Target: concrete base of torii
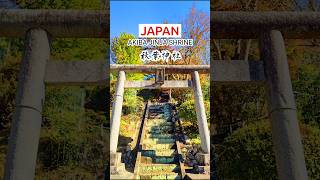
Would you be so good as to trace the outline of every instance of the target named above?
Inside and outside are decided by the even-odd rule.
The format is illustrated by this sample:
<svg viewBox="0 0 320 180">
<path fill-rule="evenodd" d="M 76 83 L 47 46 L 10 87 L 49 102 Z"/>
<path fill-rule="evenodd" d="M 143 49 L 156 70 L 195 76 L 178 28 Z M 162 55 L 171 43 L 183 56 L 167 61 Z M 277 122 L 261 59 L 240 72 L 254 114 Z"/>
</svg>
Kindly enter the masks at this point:
<svg viewBox="0 0 320 180">
<path fill-rule="evenodd" d="M 123 174 L 125 171 L 125 167 L 124 163 L 121 163 L 121 153 L 110 153 L 110 175 L 116 175 Z"/>
</svg>

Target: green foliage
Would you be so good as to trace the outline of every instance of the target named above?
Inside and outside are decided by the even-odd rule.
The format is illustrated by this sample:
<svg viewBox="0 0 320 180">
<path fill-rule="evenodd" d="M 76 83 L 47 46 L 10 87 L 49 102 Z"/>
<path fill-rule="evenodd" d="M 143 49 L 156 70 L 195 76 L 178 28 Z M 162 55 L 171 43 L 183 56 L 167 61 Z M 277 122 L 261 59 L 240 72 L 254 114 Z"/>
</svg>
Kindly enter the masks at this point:
<svg viewBox="0 0 320 180">
<path fill-rule="evenodd" d="M 75 141 L 80 138 L 78 138 L 77 126 L 78 122 L 82 119 L 84 115 L 84 111 L 80 107 L 81 104 L 80 99 L 81 101 L 80 94 L 81 96 L 80 88 L 59 88 L 49 87 L 46 91 L 46 98 L 44 111 L 45 119 L 46 119 L 45 124 L 45 128 L 49 128 L 45 132 L 49 137 L 55 140 L 64 140 L 62 139 L 68 140 Z M 51 128 L 54 131 L 50 131 Z"/>
<path fill-rule="evenodd" d="M 195 108 L 194 100 L 194 96 L 193 91 L 187 90 L 181 89 L 183 90 L 178 90 L 178 91 L 174 93 L 174 96 L 178 102 L 182 102 L 180 106 L 178 108 L 179 112 L 179 116 L 183 118 L 188 121 L 195 123 L 197 122 L 197 118 Z M 207 119 L 209 122 L 210 120 L 210 81 L 207 79 L 205 79 L 202 84 L 201 88 L 202 90 L 205 108 Z"/>
<path fill-rule="evenodd" d="M 179 115 L 182 119 L 183 118 L 188 121 L 195 123 L 197 122 L 197 118 L 195 106 L 193 98 L 192 100 L 188 100 L 184 102 L 178 107 Z M 207 115 L 207 119 L 209 122 L 210 118 L 210 102 L 208 101 L 204 101 L 206 114 Z"/>
<path fill-rule="evenodd" d="M 178 107 L 179 112 L 179 116 L 184 119 L 189 120 L 193 122 L 196 122 L 197 118 L 195 108 L 194 100 L 188 100 L 184 102 Z"/>
<path fill-rule="evenodd" d="M 112 51 L 114 54 L 116 58 L 116 63 L 119 64 L 142 64 L 142 62 L 139 56 L 141 49 L 140 47 L 132 46 L 127 46 L 127 43 L 129 39 L 135 39 L 134 35 L 125 33 L 123 33 L 118 37 L 114 38 L 112 41 Z M 124 93 L 123 113 L 126 114 L 134 113 L 138 111 L 143 103 L 142 101 L 143 100 L 138 98 L 136 89 L 126 89 Z M 126 79 L 131 80 L 141 80 L 144 76 L 140 74 L 126 74 Z M 114 88 L 116 83 L 113 83 L 112 89 L 111 92 L 115 92 Z M 116 80 L 115 77 L 114 80 Z"/>
<path fill-rule="evenodd" d="M 142 89 L 138 91 L 137 95 L 140 97 L 142 97 L 144 102 L 148 101 L 149 100 L 153 100 L 157 95 L 158 94 L 159 94 L 161 90 L 157 89 Z"/>
<path fill-rule="evenodd" d="M 57 169 L 44 171 L 36 171 L 36 175 L 35 180 L 48 180 L 67 179 L 102 179 L 103 175 L 102 172 L 98 171 L 94 173 L 98 175 L 92 176 L 92 173 L 87 170 L 86 168 L 72 167 L 62 166 Z"/>
<path fill-rule="evenodd" d="M 266 117 L 267 111 L 266 106 L 265 91 L 264 87 L 252 85 L 248 86 L 219 85 L 212 87 L 211 91 L 213 98 L 211 106 L 213 110 L 212 118 L 213 122 L 216 126 L 218 133 L 223 133 L 229 129 L 228 125 L 233 124 L 240 122 L 247 122 L 256 121 L 259 119 Z"/>
<path fill-rule="evenodd" d="M 219 176 L 223 179 L 277 179 L 275 159 L 273 150 L 271 130 L 268 121 L 257 121 L 259 122 L 252 123 L 236 131 L 224 140 L 226 141 L 216 148 L 218 156 L 218 170 Z M 301 125 L 301 129 L 305 155 L 307 164 L 308 174 L 311 179 L 320 179 L 320 165 L 316 162 L 319 162 L 320 144 L 320 139 L 318 138 L 320 134 L 320 130 L 311 126 Z"/>
<path fill-rule="evenodd" d="M 182 89 L 182 90 L 175 91 L 173 97 L 175 97 L 177 101 L 182 103 L 178 106 L 179 116 L 179 117 L 183 118 L 182 124 L 185 130 L 185 134 L 191 139 L 191 143 L 194 144 L 200 144 L 199 129 L 198 131 L 197 121 L 197 117 L 194 100 L 194 96 L 193 91 L 187 90 Z M 201 81 L 203 82 L 202 87 L 203 96 L 204 100 L 205 110 L 207 118 L 208 124 L 210 127 L 210 94 L 210 85 L 210 81 Z"/>
<path fill-rule="evenodd" d="M 138 112 L 125 115 L 122 115 L 120 125 L 120 135 L 126 137 L 132 138 L 135 132 L 135 125 L 138 123 L 140 123 L 141 116 L 143 115 L 143 111 L 141 108 L 139 112 Z"/>
<path fill-rule="evenodd" d="M 304 123 L 316 125 L 316 126 L 320 127 L 320 112 L 319 108 L 320 102 L 320 73 L 317 66 L 311 65 L 304 65 L 299 69 L 298 74 L 298 79 L 294 81 L 293 82 L 293 86 L 294 90 L 296 93 L 296 100 L 299 112 L 300 118 Z"/>
<path fill-rule="evenodd" d="M 87 39 L 85 38 L 81 39 L 66 38 L 62 39 L 56 39 L 52 42 L 51 53 L 53 57 L 52 56 L 53 59 L 62 60 L 98 60 L 105 59 L 107 50 L 106 42 L 100 39 Z"/>
<path fill-rule="evenodd" d="M 127 46 L 127 43 L 129 39 L 135 39 L 134 35 L 125 33 L 123 33 L 118 37 L 113 38 L 112 43 L 112 52 L 114 53 L 115 57 L 115 63 L 118 64 L 142 64 L 140 57 L 141 48 L 136 46 Z M 139 74 L 126 74 L 126 78 L 129 80 L 141 80 L 143 77 L 143 75 Z"/>
<path fill-rule="evenodd" d="M 193 91 L 190 89 L 172 89 L 172 96 L 174 99 L 176 101 L 180 103 L 182 103 L 186 101 L 194 99 L 193 98 Z"/>
<path fill-rule="evenodd" d="M 203 98 L 208 101 L 210 101 L 210 77 L 208 76 L 206 76 L 201 87 L 202 88 Z"/>
<path fill-rule="evenodd" d="M 137 90 L 133 89 L 126 89 L 124 93 L 123 113 L 124 115 L 133 113 L 137 113 L 140 109 L 141 111 L 141 107 L 143 107 L 143 102 L 142 98 L 137 96 Z"/>
<path fill-rule="evenodd" d="M 6 61 L 6 58 L 13 59 L 16 57 L 21 57 L 24 47 L 24 39 L 22 38 L 0 38 L 0 62 L 2 61 Z"/>
<path fill-rule="evenodd" d="M 221 149 L 217 146 L 218 160 L 218 164 L 219 176 L 223 177 L 227 179 L 263 179 L 263 177 L 267 177 L 271 179 L 275 179 L 276 175 L 274 155 L 272 151 L 272 143 L 270 131 L 270 127 L 265 123 L 259 122 L 247 127 L 245 127 L 237 131 L 230 136 L 226 138 L 224 143 L 221 145 Z"/>
<path fill-rule="evenodd" d="M 18 5 L 22 8 L 35 9 L 94 9 L 98 10 L 103 5 L 100 0 L 93 0 L 87 1 L 89 0 L 39 0 L 35 1 L 25 0 L 19 0 L 17 1 Z"/>
<path fill-rule="evenodd" d="M 116 57 L 116 63 L 119 64 L 142 64 L 142 62 L 140 58 L 141 48 L 137 46 L 127 46 L 127 43 L 129 39 L 135 39 L 134 35 L 125 33 L 121 33 L 119 37 L 114 38 L 112 41 L 112 50 Z"/>
<path fill-rule="evenodd" d="M 107 150 L 108 129 L 109 121 L 106 120 L 105 113 L 107 106 L 105 99 L 106 95 L 106 89 L 96 88 L 62 87 L 53 87 L 47 86 L 43 120 L 39 145 L 36 179 L 70 179 L 75 178 L 92 179 L 96 179 L 98 174 L 104 171 L 105 165 L 108 161 Z M 17 77 L 20 65 L 19 65 L 24 46 L 24 38 L 0 38 L 0 119 L 1 139 L 7 139 L 15 103 L 14 103 L 17 85 Z M 51 48 L 51 58 L 57 60 L 98 60 L 105 59 L 108 47 L 105 40 L 97 39 L 83 39 L 61 38 L 59 39 L 52 39 Z M 49 0 L 35 1 L 20 0 L 18 3 L 21 8 L 34 9 L 100 9 L 104 4 L 97 0 L 92 1 L 82 0 L 57 0 L 53 1 Z M 4 156 L 7 140 L 1 142 L 1 157 Z M 4 163 L 4 158 L 0 158 L 3 165 Z M 0 171 L 4 168 L 0 166 Z"/>
<path fill-rule="evenodd" d="M 106 121 L 106 117 L 101 113 L 88 109 L 86 110 L 81 106 L 85 90 L 78 87 L 48 87 L 46 93 L 46 97 L 44 113 L 45 118 L 43 124 L 41 135 L 39 151 L 39 160 L 44 169 L 56 169 L 62 166 L 71 167 L 85 167 L 91 169 L 102 169 L 104 166 L 104 157 L 105 155 L 103 150 L 105 147 L 104 139 L 106 135 L 106 130 L 103 125 Z"/>
<path fill-rule="evenodd" d="M 19 68 L 19 61 L 11 57 L 5 59 L 4 63 L 0 63 L 0 130 L 4 129 L 9 127 L 13 113 L 15 104 L 14 99 L 15 101 L 15 96 L 17 85 L 18 74 Z"/>
</svg>

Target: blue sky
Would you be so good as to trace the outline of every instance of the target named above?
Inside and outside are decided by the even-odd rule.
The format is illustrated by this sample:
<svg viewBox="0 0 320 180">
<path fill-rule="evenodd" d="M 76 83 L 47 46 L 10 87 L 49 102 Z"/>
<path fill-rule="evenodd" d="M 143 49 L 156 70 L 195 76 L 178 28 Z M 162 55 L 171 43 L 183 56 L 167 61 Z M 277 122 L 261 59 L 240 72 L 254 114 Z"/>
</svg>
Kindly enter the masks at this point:
<svg viewBox="0 0 320 180">
<path fill-rule="evenodd" d="M 210 14 L 210 1 L 174 1 L 113 1 L 111 0 L 110 5 L 110 35 L 111 39 L 116 36 L 120 36 L 120 33 L 125 32 L 133 34 L 137 36 L 138 34 L 138 24 L 150 24 L 163 23 L 164 20 L 168 20 L 169 23 L 181 23 L 187 16 L 191 7 L 194 5 L 196 9 Z"/>
</svg>

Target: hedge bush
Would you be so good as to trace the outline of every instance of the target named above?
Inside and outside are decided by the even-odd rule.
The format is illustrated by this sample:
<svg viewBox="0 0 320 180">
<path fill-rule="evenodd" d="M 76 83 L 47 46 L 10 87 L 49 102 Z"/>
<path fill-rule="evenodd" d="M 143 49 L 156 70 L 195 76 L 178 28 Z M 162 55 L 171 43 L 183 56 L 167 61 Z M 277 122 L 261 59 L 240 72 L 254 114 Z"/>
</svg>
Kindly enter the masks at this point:
<svg viewBox="0 0 320 180">
<path fill-rule="evenodd" d="M 265 121 L 260 121 L 248 125 L 236 131 L 226 139 L 222 145 L 217 146 L 218 162 L 218 174 L 221 179 L 277 179 L 276 165 L 272 142 L 271 131 L 269 122 Z M 302 142 L 303 142 L 307 168 L 310 179 L 320 179 L 320 129 L 307 125 L 301 124 L 300 129 L 302 136 Z"/>
</svg>

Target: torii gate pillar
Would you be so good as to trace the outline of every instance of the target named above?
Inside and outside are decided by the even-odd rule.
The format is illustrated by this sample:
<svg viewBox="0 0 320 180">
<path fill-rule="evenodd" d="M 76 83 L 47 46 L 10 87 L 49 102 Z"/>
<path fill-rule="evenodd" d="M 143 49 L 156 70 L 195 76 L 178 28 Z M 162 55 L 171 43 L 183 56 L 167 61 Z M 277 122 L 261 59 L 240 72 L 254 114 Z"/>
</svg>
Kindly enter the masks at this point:
<svg viewBox="0 0 320 180">
<path fill-rule="evenodd" d="M 192 71 L 192 82 L 194 93 L 195 101 L 195 105 L 197 117 L 197 122 L 199 130 L 201 141 L 201 147 L 204 152 L 208 154 L 210 153 L 210 137 L 205 110 L 204 102 L 203 100 L 203 96 L 201 88 L 200 79 L 198 71 L 194 71 L 193 73 Z"/>
<path fill-rule="evenodd" d="M 295 102 L 289 71 L 287 59 L 284 42 L 281 32 L 276 30 L 263 32 L 260 38 L 261 56 L 264 63 L 267 87 L 268 108 L 272 129 L 272 136 L 274 147 L 277 167 L 278 175 L 280 180 L 285 180 L 289 179 L 293 180 L 308 179 L 304 156 L 303 148 L 300 135 L 297 117 L 297 112 Z"/>
<path fill-rule="evenodd" d="M 45 86 L 44 82 L 46 65 L 50 55 L 50 47 L 47 32 L 41 29 L 31 29 L 26 33 L 25 48 L 24 56 L 22 60 L 17 91 L 15 110 L 10 136 L 6 160 L 5 175 L 5 179 L 18 179 L 16 180 L 24 179 L 29 180 L 34 179 L 40 132 L 42 119 L 42 110 L 45 94 Z"/>
<path fill-rule="evenodd" d="M 110 143 L 110 154 L 116 154 L 118 142 L 118 138 L 120 129 L 120 124 L 122 109 L 123 99 L 125 79 L 125 72 L 123 71 L 119 71 L 118 76 L 116 88 L 116 92 L 113 107 L 111 120 Z"/>
</svg>

